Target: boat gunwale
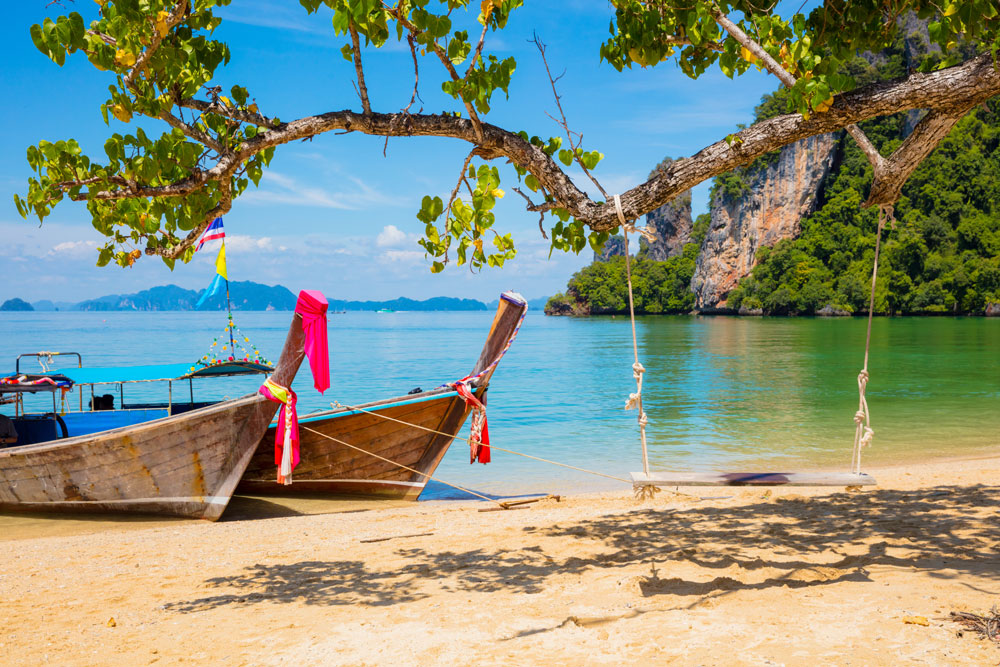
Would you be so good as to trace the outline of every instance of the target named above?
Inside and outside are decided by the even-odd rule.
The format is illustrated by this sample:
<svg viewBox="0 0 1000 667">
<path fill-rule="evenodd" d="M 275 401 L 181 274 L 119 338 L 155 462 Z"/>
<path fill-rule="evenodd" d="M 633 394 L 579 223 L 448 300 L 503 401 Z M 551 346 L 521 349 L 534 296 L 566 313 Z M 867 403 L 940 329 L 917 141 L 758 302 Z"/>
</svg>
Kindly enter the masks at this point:
<svg viewBox="0 0 1000 667">
<path fill-rule="evenodd" d="M 137 424 L 127 425 L 90 434 L 84 434 L 76 436 L 0 449 L 0 458 L 10 458 L 25 454 L 39 453 L 57 449 L 96 442 L 108 436 L 116 437 L 127 431 L 138 432 L 145 429 L 158 427 L 169 421 L 181 422 L 193 417 L 198 417 L 215 412 L 227 412 L 244 404 L 268 400 L 258 393 L 252 393 L 239 398 L 222 401 L 211 405 L 174 415 L 170 415 Z"/>
<path fill-rule="evenodd" d="M 299 418 L 299 423 L 307 423 L 316 421 L 343 417 L 372 412 L 369 408 L 383 409 L 425 402 L 441 398 L 460 397 L 457 391 L 440 387 L 435 389 L 415 394 L 395 397 L 352 406 L 344 406 L 339 408 L 310 413 Z"/>
</svg>

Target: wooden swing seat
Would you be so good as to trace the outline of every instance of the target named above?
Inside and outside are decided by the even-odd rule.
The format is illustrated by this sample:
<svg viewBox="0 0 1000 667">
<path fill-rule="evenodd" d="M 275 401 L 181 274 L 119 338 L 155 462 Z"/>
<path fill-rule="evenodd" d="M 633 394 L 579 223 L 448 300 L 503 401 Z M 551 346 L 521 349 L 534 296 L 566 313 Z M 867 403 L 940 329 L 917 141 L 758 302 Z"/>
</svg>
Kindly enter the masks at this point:
<svg viewBox="0 0 1000 667">
<path fill-rule="evenodd" d="M 654 472 L 647 474 L 634 472 L 630 474 L 634 486 L 802 486 L 867 486 L 876 485 L 876 479 L 864 473 L 824 472 L 785 473 L 781 472 Z"/>
</svg>

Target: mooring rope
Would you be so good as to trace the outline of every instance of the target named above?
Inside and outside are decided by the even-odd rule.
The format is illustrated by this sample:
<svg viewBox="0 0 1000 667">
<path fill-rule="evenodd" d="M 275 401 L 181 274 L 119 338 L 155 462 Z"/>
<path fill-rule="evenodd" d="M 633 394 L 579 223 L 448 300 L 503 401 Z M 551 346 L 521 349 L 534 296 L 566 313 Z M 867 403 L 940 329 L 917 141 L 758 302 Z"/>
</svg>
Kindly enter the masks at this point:
<svg viewBox="0 0 1000 667">
<path fill-rule="evenodd" d="M 627 479 L 543 458 L 490 444 L 490 448 L 503 452 L 578 471 L 626 483 L 632 483 Z M 427 432 L 469 442 L 469 438 L 464 438 L 459 435 L 440 431 L 375 412 L 355 406 L 348 406 L 335 401 L 333 405 L 351 410 L 355 410 L 404 425 L 419 429 Z"/>
<path fill-rule="evenodd" d="M 507 508 L 504 503 L 471 490 L 443 480 L 427 473 L 422 472 L 359 447 L 350 444 L 344 441 L 306 426 L 299 427 L 314 434 L 350 448 L 368 455 L 398 467 L 459 490 L 487 501 L 495 503 L 507 510 Z"/>
<path fill-rule="evenodd" d="M 854 416 L 856 430 L 852 458 L 852 471 L 856 474 L 861 474 L 861 457 L 862 449 L 871 445 L 875 433 L 870 424 L 870 415 L 866 397 L 866 389 L 869 378 L 868 366 L 878 266 L 880 251 L 881 236 L 887 222 L 895 229 L 894 207 L 890 205 L 881 205 L 879 211 L 869 304 L 863 368 L 858 375 L 859 407 Z"/>
</svg>

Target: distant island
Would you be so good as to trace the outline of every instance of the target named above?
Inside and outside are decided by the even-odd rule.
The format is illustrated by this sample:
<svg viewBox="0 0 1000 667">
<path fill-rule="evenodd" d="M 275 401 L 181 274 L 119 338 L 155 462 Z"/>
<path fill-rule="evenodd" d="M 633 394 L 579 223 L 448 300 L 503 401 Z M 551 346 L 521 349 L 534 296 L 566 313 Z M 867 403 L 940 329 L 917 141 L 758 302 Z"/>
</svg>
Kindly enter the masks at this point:
<svg viewBox="0 0 1000 667">
<path fill-rule="evenodd" d="M 35 310 L 31 304 L 18 298 L 13 298 L 5 301 L 0 305 L 0 311 L 31 311 Z"/>
<path fill-rule="evenodd" d="M 152 287 L 133 294 L 113 294 L 79 302 L 54 302 L 50 300 L 41 300 L 32 304 L 18 298 L 7 299 L 0 307 L 1 311 L 193 311 L 202 292 L 185 289 L 175 285 Z M 495 309 L 497 302 L 485 303 L 474 299 L 447 297 L 435 297 L 424 300 L 417 300 L 402 297 L 383 301 L 363 301 L 329 300 L 330 311 L 483 311 Z M 252 311 L 289 311 L 295 309 L 296 295 L 286 287 L 279 285 L 270 286 L 249 281 L 232 281 L 230 285 L 230 297 L 233 310 Z M 199 310 L 213 311 L 226 310 L 226 301 L 224 293 L 209 298 Z M 542 310 L 548 298 L 528 300 L 529 308 Z"/>
</svg>

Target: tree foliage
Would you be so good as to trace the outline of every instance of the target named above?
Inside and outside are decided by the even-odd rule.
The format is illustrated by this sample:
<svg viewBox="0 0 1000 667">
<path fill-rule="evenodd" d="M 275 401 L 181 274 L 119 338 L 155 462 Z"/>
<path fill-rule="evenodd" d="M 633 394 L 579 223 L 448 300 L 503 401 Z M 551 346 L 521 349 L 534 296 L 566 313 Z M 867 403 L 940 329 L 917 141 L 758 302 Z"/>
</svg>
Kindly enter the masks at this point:
<svg viewBox="0 0 1000 667">
<path fill-rule="evenodd" d="M 494 95 L 507 93 L 518 63 L 488 51 L 488 38 L 504 28 L 523 0 L 299 0 L 304 12 L 315 13 L 322 4 L 334 10 L 330 38 L 341 41 L 343 57 L 355 65 L 361 111 L 336 111 L 284 121 L 271 115 L 246 86 L 236 85 L 224 91 L 215 81 L 230 57 L 230 46 L 212 37 L 221 20 L 213 11 L 231 0 L 98 0 L 97 17 L 88 22 L 76 11 L 30 28 L 37 49 L 62 66 L 67 56 L 82 56 L 108 76 L 109 94 L 99 113 L 115 131 L 107 139 L 102 156 L 86 156 L 74 139 L 42 141 L 28 150 L 28 162 L 35 172 L 25 195 L 14 198 L 20 214 L 44 220 L 63 199 L 86 202 L 94 227 L 109 239 L 99 251 L 98 263 L 131 266 L 143 253 L 162 257 L 167 264 L 191 259 L 195 240 L 214 217 L 230 210 L 233 200 L 260 181 L 278 146 L 334 130 L 386 136 L 428 135 L 461 138 L 472 145 L 449 201 L 425 196 L 417 217 L 426 226 L 422 243 L 436 271 L 453 256 L 475 267 L 501 265 L 516 253 L 511 235 L 495 228 L 493 210 L 504 177 L 524 184 L 528 209 L 548 218 L 552 248 L 577 252 L 599 243 L 619 226 L 615 210 L 593 173 L 603 155 L 582 145 L 563 117 L 564 137 L 544 138 L 486 123 Z M 748 2 L 616 0 L 609 41 L 599 48 L 601 56 L 618 69 L 673 61 L 693 79 L 715 66 L 729 77 L 763 66 L 789 83 L 787 118 L 747 128 L 660 172 L 622 195 L 624 213 L 633 220 L 704 180 L 798 139 L 913 106 L 940 108 L 957 117 L 1000 90 L 1000 77 L 982 55 L 930 77 L 911 76 L 893 88 L 854 90 L 858 83 L 840 67 L 859 50 L 880 50 L 899 32 L 897 18 L 910 11 L 931 19 L 931 41 L 945 48 L 962 36 L 995 55 L 1000 44 L 1000 17 L 995 0 L 970 0 L 942 5 L 928 0 L 830 0 L 814 10 L 785 17 Z M 381 48 L 392 42 L 403 43 L 413 56 L 415 81 L 410 105 L 390 114 L 372 110 L 364 76 L 363 47 Z M 431 80 L 455 101 L 443 114 L 411 113 L 418 83 Z M 592 178 L 605 200 L 593 201 L 567 174 L 573 164 Z M 903 159 L 874 175 L 905 179 L 910 168 Z M 165 124 L 159 135 L 138 125 L 143 116 Z M 502 158 L 512 163 L 513 173 L 485 163 Z M 924 143 L 935 144 L 939 135 L 929 132 Z"/>
</svg>

